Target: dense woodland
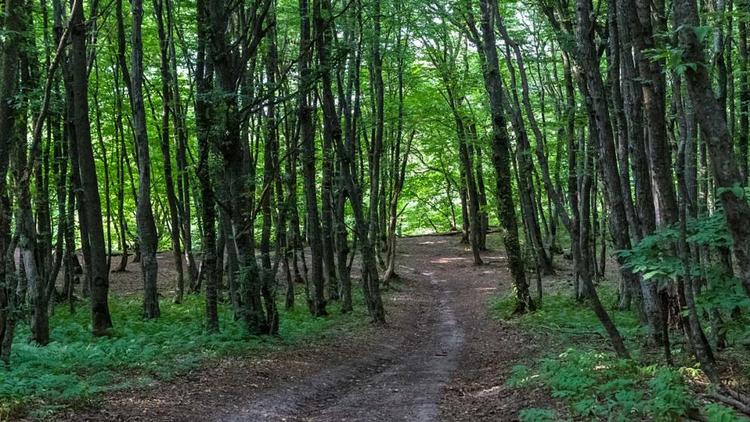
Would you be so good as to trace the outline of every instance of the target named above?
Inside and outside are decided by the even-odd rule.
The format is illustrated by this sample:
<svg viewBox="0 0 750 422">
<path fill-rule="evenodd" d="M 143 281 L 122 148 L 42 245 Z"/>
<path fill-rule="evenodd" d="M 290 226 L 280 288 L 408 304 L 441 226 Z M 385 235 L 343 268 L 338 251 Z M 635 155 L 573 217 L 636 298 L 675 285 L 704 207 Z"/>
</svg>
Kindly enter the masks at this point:
<svg viewBox="0 0 750 422">
<path fill-rule="evenodd" d="M 31 342 L 42 348 L 50 342 L 51 315 L 89 311 L 91 339 L 116 334 L 119 321 L 111 316 L 110 273 L 133 271 L 142 275 L 142 319 L 162 319 L 165 301 L 179 304 L 198 294 L 204 311 L 193 316 L 208 333 L 220 331 L 220 307 L 227 306 L 248 335 L 278 335 L 281 310 L 302 306 L 314 317 L 350 312 L 361 305 L 375 325 L 388 322 L 382 294 L 399 276 L 397 246 L 403 235 L 455 232 L 480 267 L 490 232 L 499 231 L 513 283 L 514 316 L 544 309 L 544 279 L 570 264 L 572 288 L 567 293 L 595 312 L 617 357 L 629 360 L 637 346 L 625 340 L 610 313 L 630 309 L 638 318 L 652 362 L 666 365 L 694 358 L 718 401 L 743 412 L 750 412 L 750 401 L 727 375 L 723 349 L 748 342 L 750 306 L 750 203 L 748 199 L 750 116 L 749 4 L 743 0 L 535 0 L 528 2 L 488 0 L 129 0 L 2 0 L 0 53 L 0 359 L 13 371 L 15 342 Z M 157 288 L 161 252 L 166 251 L 177 273 L 168 290 Z M 615 296 L 599 296 L 605 276 L 615 285 Z M 26 326 L 30 337 L 15 335 Z"/>
</svg>

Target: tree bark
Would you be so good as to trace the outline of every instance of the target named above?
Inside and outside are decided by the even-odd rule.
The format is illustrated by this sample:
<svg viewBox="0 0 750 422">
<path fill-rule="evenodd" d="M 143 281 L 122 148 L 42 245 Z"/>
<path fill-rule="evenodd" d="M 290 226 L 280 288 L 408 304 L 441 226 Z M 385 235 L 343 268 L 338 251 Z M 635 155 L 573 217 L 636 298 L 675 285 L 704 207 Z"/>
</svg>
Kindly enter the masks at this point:
<svg viewBox="0 0 750 422">
<path fill-rule="evenodd" d="M 310 27 L 311 13 L 308 0 L 299 0 L 301 22 L 300 33 L 300 46 L 301 52 L 299 61 L 300 77 L 299 109 L 300 141 L 302 149 L 302 163 L 304 191 L 306 211 L 306 231 L 311 250 L 311 273 L 308 282 L 311 296 L 308 298 L 310 311 L 315 316 L 321 316 L 326 315 L 326 302 L 324 294 L 323 261 L 323 243 L 317 204 L 315 150 L 315 137 L 313 117 L 313 108 L 310 102 L 313 83 L 313 78 L 311 66 L 313 40 Z"/>
<path fill-rule="evenodd" d="M 196 4 L 197 12 L 197 36 L 198 42 L 196 68 L 196 99 L 195 104 L 196 126 L 196 134 L 198 139 L 199 159 L 196 171 L 200 185 L 201 203 L 200 209 L 203 224 L 202 239 L 202 256 L 201 271 L 206 281 L 206 321 L 208 331 L 215 332 L 219 330 L 218 307 L 218 285 L 219 281 L 216 277 L 216 232 L 215 225 L 216 215 L 214 194 L 209 166 L 209 138 L 211 133 L 210 110 L 210 104 L 208 100 L 211 90 L 213 68 L 207 50 L 206 43 L 210 29 L 206 0 L 198 0 Z"/>
<path fill-rule="evenodd" d="M 485 86 L 489 97 L 492 122 L 492 143 L 493 153 L 492 157 L 496 175 L 496 198 L 499 217 L 504 230 L 503 238 L 517 299 L 515 313 L 522 313 L 535 310 L 535 305 L 530 295 L 519 240 L 514 201 L 512 191 L 510 161 L 510 141 L 507 132 L 503 105 L 504 95 L 498 61 L 493 21 L 495 16 L 494 9 L 497 5 L 493 0 L 480 0 L 481 18 L 481 38 L 476 36 L 479 47 Z"/>
<path fill-rule="evenodd" d="M 173 177 L 170 147 L 170 108 L 173 103 L 172 80 L 173 75 L 170 70 L 169 51 L 169 41 L 164 21 L 164 0 L 154 0 L 154 8 L 157 24 L 157 33 L 159 38 L 160 58 L 160 67 L 162 99 L 161 132 L 160 144 L 163 161 L 163 171 L 165 188 L 167 199 L 170 225 L 169 230 L 176 275 L 175 294 L 174 303 L 181 303 L 184 292 L 184 276 L 180 236 L 181 225 L 179 220 L 178 203 Z"/>
<path fill-rule="evenodd" d="M 729 231 L 733 239 L 733 249 L 740 271 L 739 276 L 748 295 L 750 295 L 750 227 L 747 223 L 750 219 L 750 206 L 746 200 L 744 191 L 736 190 L 745 186 L 739 167 L 735 160 L 731 142 L 731 135 L 728 130 L 724 113 L 714 96 L 705 66 L 705 57 L 701 44 L 693 28 L 699 25 L 697 6 L 694 0 L 676 0 L 675 5 L 675 26 L 678 30 L 679 45 L 684 49 L 683 62 L 695 64 L 695 67 L 687 66 L 684 73 L 688 93 L 696 113 L 700 118 L 700 129 L 706 144 L 708 153 L 711 157 L 712 171 L 718 193 L 727 221 Z"/>
<path fill-rule="evenodd" d="M 130 90 L 131 104 L 133 116 L 133 127 L 139 177 L 138 197 L 136 209 L 136 218 L 138 227 L 142 274 L 144 286 L 143 314 L 146 319 L 158 318 L 160 314 L 157 286 L 158 264 L 156 257 L 157 244 L 158 240 L 153 213 L 151 206 L 151 168 L 145 110 L 143 99 L 143 49 L 142 32 L 143 10 L 142 0 L 133 0 L 131 4 L 132 20 L 132 61 Z"/>
<path fill-rule="evenodd" d="M 97 176 L 91 141 L 88 100 L 88 79 L 86 53 L 86 26 L 82 2 L 77 2 L 71 12 L 71 37 L 70 70 L 72 75 L 73 123 L 75 140 L 83 202 L 79 206 L 85 219 L 87 241 L 90 248 L 90 266 L 92 331 L 95 336 L 105 335 L 112 326 L 108 305 L 109 273 L 107 266 L 106 247 L 102 222 L 102 215 Z"/>
</svg>

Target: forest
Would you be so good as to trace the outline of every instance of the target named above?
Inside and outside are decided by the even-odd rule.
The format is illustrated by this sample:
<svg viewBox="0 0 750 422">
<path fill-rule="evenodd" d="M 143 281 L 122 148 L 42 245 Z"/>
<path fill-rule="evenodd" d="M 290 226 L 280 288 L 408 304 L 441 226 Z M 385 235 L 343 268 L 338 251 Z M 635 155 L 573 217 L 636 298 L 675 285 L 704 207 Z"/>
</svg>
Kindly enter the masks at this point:
<svg viewBox="0 0 750 422">
<path fill-rule="evenodd" d="M 750 1 L 741 0 L 0 0 L 0 420 L 279 420 L 542 421 L 577 420 L 750 421 Z"/>
</svg>

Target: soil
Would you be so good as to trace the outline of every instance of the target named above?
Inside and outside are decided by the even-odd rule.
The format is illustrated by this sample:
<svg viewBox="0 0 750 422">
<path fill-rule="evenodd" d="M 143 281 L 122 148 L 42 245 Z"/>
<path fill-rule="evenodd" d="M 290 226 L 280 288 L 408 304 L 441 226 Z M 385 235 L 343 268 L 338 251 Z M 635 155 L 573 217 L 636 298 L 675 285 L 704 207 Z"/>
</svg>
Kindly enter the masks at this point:
<svg viewBox="0 0 750 422">
<path fill-rule="evenodd" d="M 453 236 L 425 236 L 399 239 L 399 282 L 392 285 L 386 295 L 388 324 L 328 338 L 302 346 L 249 357 L 237 357 L 213 362 L 174 380 L 159 383 L 149 390 L 122 391 L 105 397 L 93 407 L 57 415 L 59 420 L 82 421 L 383 421 L 508 421 L 517 420 L 520 410 L 531 407 L 557 407 L 546 390 L 515 390 L 507 386 L 506 381 L 514 365 L 529 363 L 544 350 L 546 339 L 493 317 L 487 303 L 490 297 L 509 291 L 511 284 L 503 253 L 494 251 L 483 252 L 484 266 L 473 266 L 470 251 Z M 120 283 L 114 278 L 113 286 L 127 287 L 125 293 L 138 290 L 127 278 Z M 120 275 L 123 279 L 139 272 L 133 264 L 130 273 Z"/>
</svg>

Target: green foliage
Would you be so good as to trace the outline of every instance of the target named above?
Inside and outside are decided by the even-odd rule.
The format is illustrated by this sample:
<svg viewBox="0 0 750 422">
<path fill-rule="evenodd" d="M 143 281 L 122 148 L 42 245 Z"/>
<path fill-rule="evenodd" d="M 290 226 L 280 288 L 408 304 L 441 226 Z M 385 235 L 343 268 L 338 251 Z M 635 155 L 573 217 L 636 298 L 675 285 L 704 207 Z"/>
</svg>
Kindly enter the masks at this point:
<svg viewBox="0 0 750 422">
<path fill-rule="evenodd" d="M 750 420 L 743 416 L 738 416 L 735 411 L 723 405 L 714 403 L 710 403 L 703 407 L 704 409 L 707 421 L 712 422 L 727 422 L 744 421 L 746 422 Z"/>
<path fill-rule="evenodd" d="M 546 330 L 565 347 L 565 352 L 557 354 L 551 353 L 531 365 L 515 365 L 506 383 L 513 388 L 550 388 L 553 396 L 569 405 L 573 414 L 586 420 L 603 420 L 618 421 L 641 420 L 669 421 L 678 420 L 689 410 L 699 410 L 709 421 L 732 421 L 743 420 L 731 409 L 715 403 L 701 404 L 690 388 L 687 381 L 698 376 L 700 370 L 690 367 L 674 368 L 657 365 L 644 365 L 635 360 L 620 360 L 613 353 L 591 350 L 593 332 L 601 333 L 600 338 L 605 339 L 601 325 L 587 305 L 576 301 L 566 294 L 557 293 L 545 296 L 543 308 L 535 312 L 514 318 L 514 322 L 534 331 Z M 609 310 L 619 329 L 630 345 L 639 344 L 644 335 L 634 311 Z M 544 409 L 526 409 L 521 415 L 521 420 L 542 421 L 560 419 Z M 508 316 L 512 310 L 512 296 L 494 299 L 491 305 L 496 317 Z M 601 284 L 598 289 L 605 304 L 614 301 L 613 289 Z"/>
<path fill-rule="evenodd" d="M 604 419 L 612 421 L 646 420 L 663 421 L 678 420 L 699 403 L 685 382 L 688 372 L 666 367 L 642 366 L 635 362 L 618 359 L 611 353 L 601 353 L 570 348 L 558 356 L 542 359 L 535 371 L 527 367 L 516 367 L 508 382 L 512 387 L 525 388 L 544 386 L 551 388 L 553 397 L 562 399 L 569 404 L 574 414 L 587 419 Z M 700 409 L 712 421 L 735 421 L 741 419 L 732 410 L 717 404 L 709 404 Z M 527 409 L 528 413 L 522 413 L 521 420 L 556 420 L 546 418 L 550 414 L 539 409 Z"/>
<path fill-rule="evenodd" d="M 179 306 L 166 301 L 161 303 L 162 317 L 157 320 L 144 321 L 140 317 L 141 302 L 137 299 L 118 299 L 109 301 L 112 316 L 117 322 L 115 331 L 110 338 L 95 338 L 90 335 L 88 311 L 81 309 L 72 316 L 61 306 L 51 321 L 51 344 L 40 347 L 19 340 L 13 348 L 11 370 L 0 370 L 0 419 L 10 417 L 33 403 L 36 410 L 44 412 L 63 404 L 69 404 L 93 399 L 98 393 L 149 385 L 156 379 L 167 379 L 195 368 L 208 359 L 273 349 L 310 340 L 336 332 L 346 332 L 364 324 L 362 306 L 353 314 L 341 315 L 337 314 L 328 318 L 314 318 L 301 306 L 289 311 L 282 311 L 280 337 L 272 338 L 246 336 L 242 323 L 234 322 L 230 306 L 220 307 L 221 332 L 214 334 L 206 332 L 202 324 L 205 304 L 202 298 L 191 295 Z M 28 327 L 21 326 L 18 335 L 19 339 L 28 338 Z M 360 304 L 362 298 L 354 297 Z"/>
<path fill-rule="evenodd" d="M 750 333 L 744 313 L 738 313 L 737 310 L 750 309 L 750 299 L 745 292 L 739 279 L 733 276 L 724 263 L 715 257 L 728 253 L 732 245 L 732 241 L 723 212 L 719 210 L 711 215 L 689 220 L 686 226 L 686 241 L 696 250 L 707 250 L 713 255 L 713 259 L 705 257 L 692 260 L 690 276 L 701 288 L 697 298 L 697 305 L 700 315 L 706 315 L 716 310 L 726 316 L 732 315 L 721 328 L 730 342 L 740 341 L 747 338 Z M 626 267 L 637 273 L 641 273 L 646 280 L 656 278 L 664 285 L 686 275 L 682 260 L 676 255 L 676 245 L 680 231 L 674 227 L 665 227 L 644 238 L 630 249 L 617 252 L 624 259 Z M 705 325 L 710 328 L 710 324 Z"/>
<path fill-rule="evenodd" d="M 678 74 L 680 75 L 684 74 L 687 69 L 696 70 L 698 64 L 690 62 L 684 62 L 683 56 L 684 52 L 683 48 L 663 46 L 663 47 L 646 50 L 645 53 L 650 60 L 655 61 L 661 61 L 665 62 L 667 68 L 672 69 Z"/>
<path fill-rule="evenodd" d="M 589 335 L 593 332 L 605 334 L 604 329 L 589 305 L 583 302 L 576 301 L 571 294 L 559 293 L 551 293 L 544 296 L 543 307 L 533 312 L 514 317 L 514 321 L 537 330 L 547 330 L 561 336 L 578 335 L 584 334 Z M 641 330 L 637 315 L 631 311 L 611 310 L 610 314 L 625 338 L 633 337 L 640 334 Z M 515 304 L 515 299 L 511 296 L 504 296 L 493 299 L 490 305 L 496 317 L 505 318 L 512 314 Z M 615 290 L 607 286 L 600 286 L 597 290 L 603 303 L 616 303 Z"/>
<path fill-rule="evenodd" d="M 673 279 L 686 275 L 681 261 L 676 254 L 675 246 L 679 236 L 678 228 L 671 226 L 660 229 L 644 238 L 630 249 L 617 252 L 625 261 L 625 266 L 638 273 L 643 273 L 646 279 L 657 277 Z M 689 244 L 701 247 L 715 249 L 731 247 L 732 241 L 727 229 L 726 220 L 723 213 L 717 211 L 712 215 L 690 220 L 686 223 L 687 235 L 686 239 Z M 705 269 L 695 265 L 690 274 L 694 277 L 701 277 L 705 271 Z"/>
</svg>

